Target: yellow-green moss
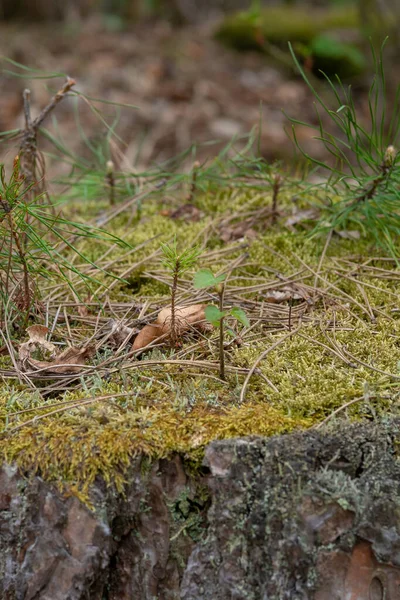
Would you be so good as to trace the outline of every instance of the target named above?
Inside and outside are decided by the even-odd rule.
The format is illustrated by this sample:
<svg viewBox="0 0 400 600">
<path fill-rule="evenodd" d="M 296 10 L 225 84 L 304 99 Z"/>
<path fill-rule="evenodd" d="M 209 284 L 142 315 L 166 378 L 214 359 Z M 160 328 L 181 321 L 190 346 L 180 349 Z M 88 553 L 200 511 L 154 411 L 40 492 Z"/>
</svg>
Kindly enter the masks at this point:
<svg viewBox="0 0 400 600">
<path fill-rule="evenodd" d="M 345 8 L 337 8 L 329 10 L 307 10 L 299 7 L 270 7 L 264 9 L 257 14 L 250 11 L 237 13 L 227 17 L 222 24 L 217 34 L 218 38 L 239 49 L 262 49 L 262 37 L 275 44 L 287 44 L 287 41 L 309 43 L 315 37 L 324 31 L 341 28 L 358 28 L 359 22 L 357 7 L 353 5 Z"/>
<path fill-rule="evenodd" d="M 0 418 L 5 431 L 0 440 L 0 456 L 63 486 L 84 497 L 97 474 L 122 489 L 131 458 L 140 454 L 150 458 L 165 457 L 177 451 L 193 461 L 200 461 L 205 447 L 212 440 L 253 434 L 269 436 L 308 427 L 318 423 L 351 399 L 362 398 L 342 414 L 357 419 L 397 413 L 400 354 L 400 322 L 397 313 L 398 273 L 393 263 L 373 263 L 386 269 L 382 279 L 379 272 L 350 267 L 350 263 L 360 266 L 368 257 L 380 255 L 367 239 L 347 240 L 332 236 L 323 264 L 318 267 L 326 239 L 309 238 L 304 230 L 290 231 L 280 224 L 257 223 L 259 235 L 244 248 L 242 242 L 223 244 L 218 234 L 219 216 L 265 207 L 271 202 L 271 192 L 224 190 L 199 196 L 196 201 L 206 217 L 197 223 L 176 222 L 161 214 L 156 200 L 143 205 L 142 221 L 126 230 L 130 218 L 124 217 L 110 224 L 110 232 L 125 238 L 134 246 L 159 236 L 129 256 L 123 248 L 115 247 L 106 260 L 120 259 L 114 273 L 119 274 L 135 262 L 145 262 L 107 292 L 111 302 L 141 303 L 146 296 L 159 306 L 168 303 L 168 287 L 150 276 L 152 272 L 161 270 L 160 258 L 146 259 L 176 232 L 178 245 L 185 246 L 196 238 L 207 241 L 200 265 L 223 270 L 241 255 L 244 262 L 231 274 L 235 285 L 251 285 L 256 281 L 282 281 L 277 277 L 297 275 L 298 281 L 312 287 L 318 270 L 320 287 L 328 290 L 329 294 L 311 305 L 300 333 L 288 339 L 265 357 L 250 380 L 243 406 L 239 402 L 244 377 L 243 373 L 228 371 L 227 383 L 218 381 L 217 372 L 168 363 L 152 367 L 146 366 L 146 359 L 161 360 L 174 354 L 168 349 L 146 353 L 141 364 L 132 358 L 132 367 L 110 372 L 108 382 L 88 377 L 85 389 L 72 391 L 47 401 L 22 385 L 5 380 L 0 387 Z M 270 332 L 272 324 L 266 317 L 239 346 L 232 344 L 227 351 L 227 365 L 249 369 L 261 354 L 282 336 L 282 332 Z M 215 333 L 211 333 L 201 349 L 203 359 L 217 360 Z M 92 325 L 74 320 L 72 308 L 70 325 L 85 339 L 93 335 Z M 110 394 L 115 397 L 62 411 L 65 401 L 79 402 L 85 399 Z M 105 251 L 104 245 L 93 239 L 81 244 L 94 260 Z M 233 301 L 257 300 L 260 305 L 266 295 L 263 290 L 241 294 Z M 61 319 L 52 338 L 61 341 L 69 335 Z M 280 197 L 281 207 L 289 209 L 292 195 L 289 190 Z M 107 309 L 99 301 L 99 308 L 91 308 L 93 318 L 100 309 L 108 317 Z M 13 368 L 9 358 L 1 357 L 0 367 Z M 114 280 L 103 273 L 97 276 L 108 286 Z M 16 430 L 11 430 L 36 416 L 37 419 Z M 59 412 L 42 419 L 44 414 L 58 408 Z M 190 338 L 183 340 L 183 349 L 194 341 Z M 185 276 L 189 295 L 191 273 Z M 373 308 L 376 314 L 376 322 L 370 319 Z M 225 254 L 214 254 L 219 249 L 228 250 Z M 15 414 L 28 408 L 31 412 Z"/>
</svg>

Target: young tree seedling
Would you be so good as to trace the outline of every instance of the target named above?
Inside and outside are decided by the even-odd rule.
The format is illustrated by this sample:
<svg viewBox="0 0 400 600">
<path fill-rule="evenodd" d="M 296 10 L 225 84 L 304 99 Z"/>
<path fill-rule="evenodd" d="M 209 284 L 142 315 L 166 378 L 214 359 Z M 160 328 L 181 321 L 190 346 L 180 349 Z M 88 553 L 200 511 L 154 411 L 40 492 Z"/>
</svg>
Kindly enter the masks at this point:
<svg viewBox="0 0 400 600">
<path fill-rule="evenodd" d="M 198 247 L 186 249 L 179 253 L 177 249 L 176 239 L 170 244 L 162 243 L 161 247 L 164 257 L 162 264 L 171 274 L 173 279 L 171 293 L 171 313 L 170 334 L 172 345 L 176 345 L 178 336 L 176 316 L 176 295 L 179 278 L 196 264 L 201 251 Z"/>
<path fill-rule="evenodd" d="M 106 164 L 106 185 L 108 190 L 109 198 L 109 202 L 110 206 L 115 205 L 115 167 L 113 161 L 109 160 Z"/>
<path fill-rule="evenodd" d="M 202 269 L 195 274 L 193 284 L 196 289 L 200 289 L 213 288 L 217 294 L 219 299 L 219 306 L 210 305 L 206 307 L 205 312 L 206 319 L 215 327 L 219 327 L 219 350 L 220 372 L 219 370 L 220 379 L 225 380 L 225 367 L 224 344 L 224 318 L 229 315 L 233 317 L 245 326 L 249 326 L 249 321 L 244 310 L 239 307 L 233 307 L 228 311 L 224 311 L 224 294 L 226 279 L 226 274 L 215 276 L 210 269 Z"/>
</svg>

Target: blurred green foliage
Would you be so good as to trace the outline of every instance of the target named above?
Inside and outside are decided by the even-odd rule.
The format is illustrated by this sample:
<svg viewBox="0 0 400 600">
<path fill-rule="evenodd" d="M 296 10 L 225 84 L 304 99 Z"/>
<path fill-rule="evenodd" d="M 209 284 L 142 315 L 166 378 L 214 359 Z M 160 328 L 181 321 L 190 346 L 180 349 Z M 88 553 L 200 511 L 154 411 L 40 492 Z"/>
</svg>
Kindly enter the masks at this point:
<svg viewBox="0 0 400 600">
<path fill-rule="evenodd" d="M 285 52 L 289 41 L 293 44 L 299 54 L 317 76 L 321 70 L 331 75 L 337 74 L 342 78 L 353 77 L 363 72 L 366 67 L 366 61 L 357 43 L 343 43 L 340 38 L 340 32 L 350 32 L 352 38 L 360 40 L 360 14 L 355 3 L 323 9 L 310 10 L 310 7 L 288 5 L 261 9 L 260 4 L 253 3 L 250 10 L 234 14 L 226 18 L 217 33 L 217 38 L 238 50 L 257 50 L 276 57 L 276 48 Z"/>
</svg>

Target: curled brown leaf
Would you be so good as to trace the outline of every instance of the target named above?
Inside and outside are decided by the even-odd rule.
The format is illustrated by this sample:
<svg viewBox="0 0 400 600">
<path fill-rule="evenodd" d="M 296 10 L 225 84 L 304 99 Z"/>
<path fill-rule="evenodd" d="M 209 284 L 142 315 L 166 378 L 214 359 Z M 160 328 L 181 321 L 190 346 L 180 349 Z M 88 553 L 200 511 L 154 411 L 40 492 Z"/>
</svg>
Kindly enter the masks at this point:
<svg viewBox="0 0 400 600">
<path fill-rule="evenodd" d="M 19 359 L 23 366 L 28 359 L 29 359 L 33 352 L 39 349 L 50 353 L 50 357 L 54 357 L 56 354 L 56 349 L 55 345 L 45 339 L 48 333 L 48 328 L 42 325 L 32 325 L 26 329 L 29 336 L 29 340 L 21 344 L 19 348 Z"/>
<path fill-rule="evenodd" d="M 162 327 L 158 323 L 154 323 L 145 326 L 138 334 L 136 337 L 132 347 L 133 350 L 138 350 L 144 348 L 163 335 Z"/>
<path fill-rule="evenodd" d="M 213 328 L 205 319 L 205 304 L 197 304 L 188 306 L 178 306 L 175 310 L 175 315 L 176 329 L 179 336 L 193 328 L 203 331 L 207 331 Z M 160 311 L 156 322 L 145 326 L 139 333 L 135 339 L 133 346 L 133 350 L 139 350 L 146 347 L 159 338 L 168 338 L 171 331 L 171 316 L 172 312 L 170 307 L 166 307 Z"/>
<path fill-rule="evenodd" d="M 87 346 L 82 348 L 70 347 L 61 352 L 53 361 L 41 361 L 30 358 L 28 362 L 31 367 L 35 369 L 45 370 L 45 372 L 62 374 L 69 373 L 79 373 L 85 365 L 84 364 L 85 360 L 93 356 L 95 349 L 93 346 Z"/>
<path fill-rule="evenodd" d="M 194 304 L 196 305 L 184 306 L 179 306 L 175 308 L 175 317 L 177 333 L 181 334 L 193 327 L 202 330 L 209 330 L 209 325 L 205 318 L 205 309 L 206 305 L 202 304 Z M 172 311 L 170 307 L 167 307 L 161 310 L 157 318 L 157 323 L 162 326 L 163 333 L 170 333 Z"/>
</svg>

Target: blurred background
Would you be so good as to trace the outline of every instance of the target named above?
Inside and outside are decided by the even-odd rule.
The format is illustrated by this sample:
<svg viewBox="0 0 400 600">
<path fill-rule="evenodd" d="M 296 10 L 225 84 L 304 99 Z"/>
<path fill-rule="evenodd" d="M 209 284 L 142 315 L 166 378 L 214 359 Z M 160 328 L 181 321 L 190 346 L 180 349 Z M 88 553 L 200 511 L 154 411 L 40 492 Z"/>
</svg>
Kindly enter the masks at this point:
<svg viewBox="0 0 400 600">
<path fill-rule="evenodd" d="M 102 117 L 110 124 L 121 139 L 110 151 L 119 168 L 144 169 L 182 154 L 194 144 L 198 145 L 196 158 L 203 161 L 219 152 L 232 140 L 244 139 L 254 128 L 258 128 L 258 150 L 268 160 L 293 161 L 294 147 L 290 137 L 290 125 L 284 113 L 306 122 L 316 122 L 313 97 L 294 65 L 288 49 L 290 40 L 303 67 L 322 94 L 327 87 L 320 73 L 320 68 L 332 78 L 337 73 L 345 84 L 351 82 L 357 109 L 368 119 L 368 90 L 373 73 L 370 40 L 379 48 L 384 38 L 390 36 L 384 55 L 389 103 L 395 103 L 394 93 L 398 80 L 400 0 L 253 1 L 247 0 L 51 0 L 0 0 L 0 55 L 38 71 L 30 72 L 3 60 L 0 78 L 0 132 L 23 127 L 22 91 L 28 86 L 32 92 L 32 113 L 37 115 L 64 80 L 35 78 L 43 73 L 65 73 L 77 80 L 76 89 L 92 99 L 102 99 L 122 106 L 86 101 L 61 103 L 48 127 L 61 143 L 88 159 L 95 148 L 109 138 Z M 312 130 L 300 126 L 297 137 L 305 150 L 324 154 L 325 150 L 315 145 Z M 189 165 L 193 163 L 193 152 L 183 156 Z"/>
</svg>

